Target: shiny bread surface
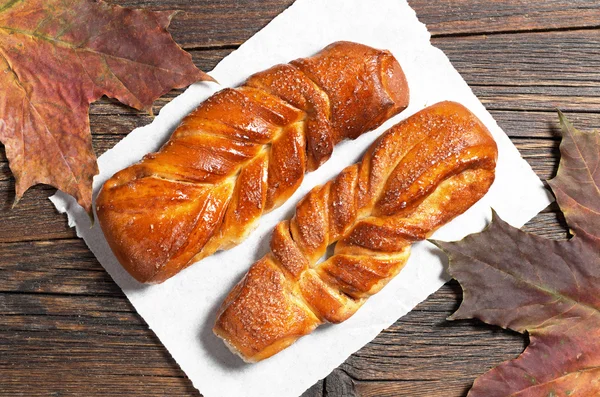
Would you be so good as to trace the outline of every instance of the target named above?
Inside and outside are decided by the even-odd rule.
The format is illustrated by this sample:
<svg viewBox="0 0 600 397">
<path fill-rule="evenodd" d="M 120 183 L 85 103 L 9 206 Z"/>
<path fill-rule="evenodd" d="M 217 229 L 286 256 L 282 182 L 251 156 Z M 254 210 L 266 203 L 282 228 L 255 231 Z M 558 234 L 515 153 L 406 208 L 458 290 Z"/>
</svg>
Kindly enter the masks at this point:
<svg viewBox="0 0 600 397">
<path fill-rule="evenodd" d="M 105 183 L 96 201 L 97 217 L 109 245 L 124 268 L 140 282 L 159 283 L 171 277 L 190 264 L 217 251 L 237 245 L 252 231 L 263 214 L 282 204 L 299 186 L 306 172 L 316 169 L 330 157 L 334 146 L 343 139 L 352 139 L 376 127 L 408 106 L 409 92 L 405 77 L 399 64 L 389 52 L 350 42 L 338 42 L 330 45 L 314 56 L 275 66 L 252 76 L 240 87 L 225 89 L 214 94 L 186 117 L 159 151 L 145 156 L 142 161 L 117 173 Z"/>
<path fill-rule="evenodd" d="M 452 102 L 442 102 L 425 109 L 394 126 L 373 143 L 360 163 L 347 167 L 335 178 L 324 185 L 315 187 L 300 201 L 292 218 L 278 224 L 273 232 L 269 253 L 255 264 L 229 294 L 219 309 L 214 331 L 235 352 L 248 362 L 256 362 L 276 354 L 323 323 L 340 323 L 352 316 L 371 296 L 379 291 L 401 271 L 408 259 L 411 245 L 430 236 L 433 232 L 465 211 L 485 195 L 494 180 L 497 155 L 497 146 L 489 131 L 478 118 L 462 105 Z M 333 253 L 327 257 L 328 250 L 333 248 Z"/>
</svg>

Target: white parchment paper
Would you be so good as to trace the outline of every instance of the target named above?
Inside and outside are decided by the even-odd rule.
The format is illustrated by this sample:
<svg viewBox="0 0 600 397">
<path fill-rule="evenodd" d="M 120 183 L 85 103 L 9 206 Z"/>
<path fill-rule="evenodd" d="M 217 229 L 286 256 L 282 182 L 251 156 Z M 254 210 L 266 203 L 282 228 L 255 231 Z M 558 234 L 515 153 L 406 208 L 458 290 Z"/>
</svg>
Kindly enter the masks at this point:
<svg viewBox="0 0 600 397">
<path fill-rule="evenodd" d="M 500 216 L 514 226 L 521 226 L 549 203 L 549 197 L 542 184 L 442 52 L 430 45 L 430 35 L 405 0 L 299 0 L 221 62 L 211 73 L 221 84 L 203 83 L 194 85 L 166 106 L 150 125 L 135 130 L 118 144 L 99 158 L 100 174 L 95 178 L 94 189 L 96 193 L 104 182 L 117 171 L 139 160 L 148 152 L 157 150 L 187 113 L 221 87 L 238 85 L 251 74 L 276 64 L 311 55 L 330 43 L 339 40 L 350 40 L 391 51 L 402 65 L 410 85 L 411 107 L 380 128 L 351 142 L 344 142 L 336 147 L 333 157 L 318 170 L 307 175 L 301 187 L 286 204 L 262 218 L 260 226 L 243 244 L 197 263 L 161 285 L 143 286 L 131 278 L 119 265 L 108 246 L 98 225 L 91 227 L 89 218 L 71 197 L 59 192 L 51 198 L 58 210 L 68 214 L 70 223 L 86 243 L 202 394 L 207 397 L 270 397 L 297 396 L 342 363 L 346 358 L 371 340 L 445 283 L 448 277 L 444 272 L 443 256 L 428 242 L 415 244 L 408 265 L 393 281 L 361 308 L 355 316 L 341 325 L 322 327 L 274 357 L 254 365 L 245 364 L 230 352 L 212 333 L 216 310 L 227 293 L 254 262 L 266 253 L 271 231 L 277 222 L 291 215 L 297 201 L 314 186 L 323 183 L 360 158 L 368 146 L 387 128 L 427 106 L 443 100 L 453 100 L 464 104 L 480 118 L 494 135 L 499 147 L 499 157 L 496 180 L 488 194 L 466 213 L 438 231 L 434 238 L 454 241 L 484 228 L 490 216 L 490 207 L 496 209 Z"/>
</svg>

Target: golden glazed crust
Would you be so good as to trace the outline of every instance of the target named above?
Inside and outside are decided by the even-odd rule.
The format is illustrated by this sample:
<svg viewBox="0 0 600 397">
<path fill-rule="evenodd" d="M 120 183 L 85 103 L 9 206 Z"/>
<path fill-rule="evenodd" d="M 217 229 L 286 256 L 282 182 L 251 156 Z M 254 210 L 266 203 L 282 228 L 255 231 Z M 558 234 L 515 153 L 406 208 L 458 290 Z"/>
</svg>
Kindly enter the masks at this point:
<svg viewBox="0 0 600 397">
<path fill-rule="evenodd" d="M 282 204 L 299 186 L 306 171 L 314 170 L 330 157 L 334 146 L 343 139 L 354 138 L 375 127 L 408 106 L 408 87 L 401 67 L 390 53 L 351 42 L 337 42 L 327 47 L 315 56 L 276 66 L 252 76 L 239 88 L 225 89 L 213 95 L 183 120 L 170 139 L 158 152 L 147 155 L 142 161 L 117 173 L 105 183 L 96 201 L 97 216 L 108 243 L 120 262 L 131 275 L 141 282 L 161 282 L 174 275 L 191 263 L 215 252 L 236 245 L 248 235 L 262 214 Z"/>
<path fill-rule="evenodd" d="M 294 218 L 278 224 L 273 233 L 270 253 L 253 265 L 247 274 L 225 299 L 219 310 L 214 332 L 246 361 L 253 362 L 267 358 L 286 348 L 298 338 L 311 332 L 323 322 L 339 323 L 353 315 L 370 296 L 381 290 L 405 266 L 412 242 L 427 238 L 437 229 L 468 209 L 486 193 L 494 180 L 497 155 L 497 145 L 486 128 L 467 108 L 453 102 L 442 102 L 425 109 L 388 130 L 370 148 L 360 163 L 347 167 L 332 181 L 309 192 L 297 206 Z M 333 243 L 334 253 L 323 262 L 319 262 Z"/>
</svg>

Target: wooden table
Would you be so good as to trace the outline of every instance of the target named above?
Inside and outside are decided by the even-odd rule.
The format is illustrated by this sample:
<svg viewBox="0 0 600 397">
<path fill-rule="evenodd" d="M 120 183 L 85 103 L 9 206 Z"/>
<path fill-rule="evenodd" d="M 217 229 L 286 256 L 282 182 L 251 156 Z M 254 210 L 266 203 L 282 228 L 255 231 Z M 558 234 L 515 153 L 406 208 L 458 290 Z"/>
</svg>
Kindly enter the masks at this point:
<svg viewBox="0 0 600 397">
<path fill-rule="evenodd" d="M 22 201 L 12 210 L 14 183 L 2 147 L 0 161 L 0 396 L 53 396 L 195 396 L 200 395 L 87 248 L 47 199 L 55 190 L 41 185 L 29 190 Z M 428 25 L 434 44 L 443 50 L 541 178 L 548 179 L 556 172 L 558 154 L 557 107 L 561 108 L 582 129 L 600 128 L 600 3 L 596 0 L 409 0 L 420 19 Z M 459 306 L 462 288 L 452 281 L 346 361 L 329 376 L 312 387 L 305 396 L 464 396 L 475 378 L 498 363 L 517 356 L 526 344 L 526 337 L 475 321 L 448 322 L 444 319 Z M 110 0 L 126 6 L 185 10 L 173 19 L 171 31 L 176 40 L 193 55 L 195 63 L 206 72 L 293 2 L 293 0 L 137 0 Z M 105 98 L 92 106 L 90 114 L 95 151 L 99 156 L 134 128 L 149 123 L 152 118 Z M 554 238 L 566 238 L 565 221 L 553 204 L 525 226 L 528 231 Z M 156 102 L 154 113 L 181 91 L 174 91 Z"/>
</svg>

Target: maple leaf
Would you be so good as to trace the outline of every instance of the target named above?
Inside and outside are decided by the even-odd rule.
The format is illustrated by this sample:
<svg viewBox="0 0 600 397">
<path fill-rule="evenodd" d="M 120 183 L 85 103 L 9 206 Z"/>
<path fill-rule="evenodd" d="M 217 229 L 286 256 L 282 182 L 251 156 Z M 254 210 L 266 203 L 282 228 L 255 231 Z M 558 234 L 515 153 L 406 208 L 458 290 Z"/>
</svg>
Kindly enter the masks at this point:
<svg viewBox="0 0 600 397">
<path fill-rule="evenodd" d="M 449 273 L 459 281 L 463 289 L 463 303 L 450 319 L 477 318 L 487 323 L 529 334 L 530 344 L 519 357 L 501 364 L 478 378 L 469 393 L 468 397 L 599 396 L 600 389 L 600 134 L 577 131 L 559 111 L 563 134 L 560 147 L 561 159 L 557 176 L 549 182 L 574 236 L 568 241 L 554 241 L 526 233 L 507 224 L 494 213 L 492 222 L 484 232 L 468 236 L 461 241 L 454 243 L 434 241 L 450 258 Z"/>
<path fill-rule="evenodd" d="M 92 147 L 88 113 L 89 105 L 103 95 L 112 97 L 127 105 L 143 110 L 149 110 L 154 100 L 173 88 L 182 88 L 194 82 L 212 79 L 195 67 L 190 56 L 177 45 L 166 30 L 175 12 L 135 10 L 107 4 L 101 1 L 79 0 L 0 0 L 0 142 L 4 143 L 11 170 L 16 179 L 16 202 L 29 187 L 37 183 L 50 184 L 75 197 L 80 205 L 91 213 L 92 178 L 99 172 Z"/>
</svg>

